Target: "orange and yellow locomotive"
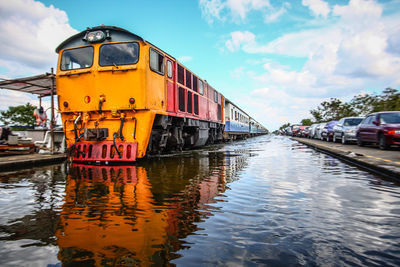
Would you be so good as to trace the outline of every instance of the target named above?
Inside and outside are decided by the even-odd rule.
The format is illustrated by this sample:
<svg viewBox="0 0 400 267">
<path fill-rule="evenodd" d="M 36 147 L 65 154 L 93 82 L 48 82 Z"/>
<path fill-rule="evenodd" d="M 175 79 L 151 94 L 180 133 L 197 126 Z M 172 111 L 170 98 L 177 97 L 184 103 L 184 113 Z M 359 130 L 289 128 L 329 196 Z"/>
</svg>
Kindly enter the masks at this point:
<svg viewBox="0 0 400 267">
<path fill-rule="evenodd" d="M 124 29 L 111 26 L 100 26 L 88 29 L 69 38 L 59 45 L 56 50 L 59 55 L 57 74 L 57 90 L 59 107 L 68 147 L 73 152 L 73 161 L 105 162 L 116 161 L 134 161 L 149 154 L 155 154 L 173 150 L 202 146 L 222 139 L 224 124 L 224 97 L 204 81 L 186 68 L 174 58 L 140 37 Z"/>
</svg>

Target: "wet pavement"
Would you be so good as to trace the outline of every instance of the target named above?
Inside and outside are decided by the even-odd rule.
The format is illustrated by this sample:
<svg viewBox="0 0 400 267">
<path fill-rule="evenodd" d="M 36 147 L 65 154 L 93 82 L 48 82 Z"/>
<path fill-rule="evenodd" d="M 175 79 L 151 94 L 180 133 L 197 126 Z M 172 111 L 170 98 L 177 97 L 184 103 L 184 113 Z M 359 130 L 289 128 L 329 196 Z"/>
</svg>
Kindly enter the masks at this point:
<svg viewBox="0 0 400 267">
<path fill-rule="evenodd" d="M 280 266 L 297 265 L 320 266 L 400 266 L 400 186 L 396 184 L 285 137 L 262 136 L 242 141 L 142 161 L 132 166 L 114 166 L 56 165 L 22 171 L 0 173 L 0 266 L 101 266 L 172 265 L 185 266 L 236 265 L 253 266 L 263 265 Z"/>
<path fill-rule="evenodd" d="M 348 162 L 355 164 L 379 175 L 384 175 L 393 181 L 400 182 L 400 148 L 396 146 L 392 146 L 391 148 L 384 150 L 378 149 L 376 145 L 371 144 L 361 147 L 355 144 L 345 144 L 322 141 L 320 140 L 295 137 L 292 137 L 292 139 L 309 146 L 333 155 Z"/>
</svg>

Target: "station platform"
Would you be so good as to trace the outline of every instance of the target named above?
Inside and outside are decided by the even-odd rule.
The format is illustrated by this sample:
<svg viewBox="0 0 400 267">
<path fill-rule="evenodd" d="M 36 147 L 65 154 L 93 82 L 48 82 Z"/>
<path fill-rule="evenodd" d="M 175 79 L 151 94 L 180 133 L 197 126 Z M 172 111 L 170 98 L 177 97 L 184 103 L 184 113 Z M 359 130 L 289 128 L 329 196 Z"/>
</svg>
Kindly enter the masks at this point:
<svg viewBox="0 0 400 267">
<path fill-rule="evenodd" d="M 39 154 L 36 153 L 34 154 L 14 155 L 0 156 L 0 172 L 18 169 L 25 169 L 38 166 L 49 164 L 61 163 L 67 159 L 67 155 L 65 153 L 51 154 Z"/>
</svg>

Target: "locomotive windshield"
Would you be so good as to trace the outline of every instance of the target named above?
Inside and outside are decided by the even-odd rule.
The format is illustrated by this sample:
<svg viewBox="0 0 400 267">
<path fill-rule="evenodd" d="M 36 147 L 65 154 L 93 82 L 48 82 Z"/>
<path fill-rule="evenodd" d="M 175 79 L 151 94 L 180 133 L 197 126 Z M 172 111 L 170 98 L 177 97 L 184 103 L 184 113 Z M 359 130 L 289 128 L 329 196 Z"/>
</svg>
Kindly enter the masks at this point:
<svg viewBox="0 0 400 267">
<path fill-rule="evenodd" d="M 100 47 L 100 53 L 99 62 L 100 66 L 112 66 L 123 65 L 134 64 L 138 63 L 139 47 L 138 43 L 116 43 L 112 44 L 105 44 Z"/>
<path fill-rule="evenodd" d="M 75 69 L 88 68 L 92 66 L 93 62 L 93 56 L 94 50 L 92 46 L 78 48 L 66 50 L 62 53 L 61 64 L 61 70 L 71 70 Z"/>
</svg>

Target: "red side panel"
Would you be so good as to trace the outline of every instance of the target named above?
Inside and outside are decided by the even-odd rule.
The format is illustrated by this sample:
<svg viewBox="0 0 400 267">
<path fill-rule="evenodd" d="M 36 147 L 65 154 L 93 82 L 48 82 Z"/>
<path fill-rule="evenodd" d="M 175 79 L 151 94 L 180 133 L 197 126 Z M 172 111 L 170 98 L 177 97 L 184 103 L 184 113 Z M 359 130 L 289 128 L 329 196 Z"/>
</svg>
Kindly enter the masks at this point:
<svg viewBox="0 0 400 267">
<path fill-rule="evenodd" d="M 199 117 L 204 120 L 205 120 L 209 119 L 207 117 L 208 105 L 208 101 L 206 97 L 199 97 Z"/>
<path fill-rule="evenodd" d="M 175 87 L 174 83 L 173 83 L 168 80 L 167 81 L 167 111 L 170 112 L 175 112 L 174 107 L 175 109 Z"/>
</svg>

